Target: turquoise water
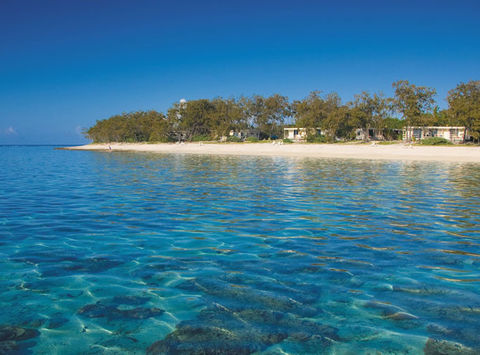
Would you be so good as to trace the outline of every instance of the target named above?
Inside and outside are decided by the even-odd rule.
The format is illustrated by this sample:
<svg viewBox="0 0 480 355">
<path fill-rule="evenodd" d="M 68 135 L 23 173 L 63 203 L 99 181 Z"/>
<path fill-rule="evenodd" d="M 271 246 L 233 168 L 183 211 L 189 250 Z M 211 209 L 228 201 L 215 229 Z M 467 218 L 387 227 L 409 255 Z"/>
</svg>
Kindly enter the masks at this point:
<svg viewBox="0 0 480 355">
<path fill-rule="evenodd" d="M 363 354 L 379 352 L 391 354 L 421 354 L 429 338 L 456 343 L 480 350 L 480 165 L 470 164 L 237 157 L 60 151 L 47 147 L 0 147 L 0 309 L 0 353 L 66 354 L 71 353 L 164 353 Z M 428 349 L 452 344 L 429 341 Z"/>
</svg>

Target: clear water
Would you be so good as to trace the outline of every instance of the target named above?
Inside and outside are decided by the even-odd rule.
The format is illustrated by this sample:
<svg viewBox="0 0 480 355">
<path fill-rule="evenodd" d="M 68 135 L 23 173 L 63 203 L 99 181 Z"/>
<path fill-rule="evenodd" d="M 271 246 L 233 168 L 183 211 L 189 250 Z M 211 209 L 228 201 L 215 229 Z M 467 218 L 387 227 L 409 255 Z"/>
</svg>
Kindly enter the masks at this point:
<svg viewBox="0 0 480 355">
<path fill-rule="evenodd" d="M 428 338 L 460 343 L 467 347 L 480 349 L 480 165 L 403 162 L 205 156 L 59 151 L 49 147 L 0 147 L 0 352 L 51 354 L 86 353 L 181 353 L 226 353 L 303 354 L 422 353 Z"/>
</svg>

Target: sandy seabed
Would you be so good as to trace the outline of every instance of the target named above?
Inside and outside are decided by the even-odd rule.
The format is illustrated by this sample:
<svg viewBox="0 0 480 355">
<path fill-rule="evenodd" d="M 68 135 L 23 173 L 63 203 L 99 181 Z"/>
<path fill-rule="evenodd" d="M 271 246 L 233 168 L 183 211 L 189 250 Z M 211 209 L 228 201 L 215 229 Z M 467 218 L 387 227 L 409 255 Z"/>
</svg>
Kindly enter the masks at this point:
<svg viewBox="0 0 480 355">
<path fill-rule="evenodd" d="M 222 155 L 263 156 L 274 156 L 320 158 L 333 158 L 379 160 L 435 161 L 458 162 L 467 162 L 480 163 L 480 147 L 470 146 L 425 146 L 402 144 L 381 145 L 377 144 L 304 144 L 300 143 L 290 144 L 256 143 L 188 143 L 182 144 L 168 143 L 158 144 L 136 143 L 112 143 L 110 144 L 93 144 L 64 148 L 71 150 L 119 151 L 130 151 L 160 153 L 193 154 Z"/>
</svg>

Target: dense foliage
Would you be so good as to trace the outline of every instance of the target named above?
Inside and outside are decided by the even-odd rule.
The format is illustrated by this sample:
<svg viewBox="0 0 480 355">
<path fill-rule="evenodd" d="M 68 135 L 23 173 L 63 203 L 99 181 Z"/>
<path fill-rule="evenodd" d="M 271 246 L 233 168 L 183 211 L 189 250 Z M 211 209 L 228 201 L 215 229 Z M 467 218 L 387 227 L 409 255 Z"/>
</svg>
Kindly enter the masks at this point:
<svg viewBox="0 0 480 355">
<path fill-rule="evenodd" d="M 452 143 L 452 142 L 444 138 L 440 137 L 428 137 L 428 138 L 421 139 L 419 143 L 423 145 L 451 145 Z"/>
<path fill-rule="evenodd" d="M 469 129 L 471 136 L 478 142 L 480 139 L 480 81 L 471 81 L 467 83 L 461 83 L 454 89 L 449 91 L 447 99 L 449 106 L 448 116 L 452 117 L 452 120 L 459 122 L 462 125 Z"/>
<path fill-rule="evenodd" d="M 239 141 L 247 138 L 251 141 L 282 138 L 284 125 L 290 124 L 307 129 L 309 142 L 319 142 L 355 139 L 357 129 L 361 128 L 365 131 L 374 130 L 381 133 L 387 139 L 397 139 L 399 130 L 406 126 L 465 126 L 475 140 L 480 140 L 480 81 L 472 81 L 460 84 L 449 92 L 447 99 L 449 106 L 448 110 L 440 110 L 435 104 L 436 89 L 411 84 L 407 81 L 403 80 L 393 83 L 394 97 L 388 98 L 379 93 L 372 94 L 365 92 L 355 96 L 353 101 L 344 103 L 337 93 L 322 94 L 316 90 L 302 100 L 289 101 L 287 97 L 276 94 L 268 97 L 257 95 L 251 97 L 202 99 L 176 103 L 165 114 L 154 111 L 125 113 L 99 121 L 85 132 L 86 137 L 96 142 L 165 142 L 182 140 L 195 141 L 216 140 L 230 136 L 230 132 L 249 132 L 243 136 L 235 138 L 229 137 L 228 141 Z M 315 136 L 321 131 L 322 136 Z"/>
<path fill-rule="evenodd" d="M 86 131 L 86 136 L 96 142 L 133 142 L 154 141 L 165 142 L 170 140 L 170 122 L 166 120 L 164 115 L 155 111 L 150 111 L 146 112 L 138 111 L 139 112 L 125 113 L 120 115 L 116 115 L 104 120 L 99 121 L 92 127 Z"/>
</svg>

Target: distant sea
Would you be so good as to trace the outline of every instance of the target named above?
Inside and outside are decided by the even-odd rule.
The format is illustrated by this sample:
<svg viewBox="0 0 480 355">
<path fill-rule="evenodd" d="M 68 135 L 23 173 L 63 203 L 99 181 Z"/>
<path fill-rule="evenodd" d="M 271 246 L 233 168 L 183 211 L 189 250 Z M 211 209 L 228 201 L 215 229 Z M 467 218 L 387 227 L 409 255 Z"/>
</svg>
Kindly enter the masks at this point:
<svg viewBox="0 0 480 355">
<path fill-rule="evenodd" d="M 269 354 L 415 354 L 453 347 L 480 348 L 480 165 L 447 163 L 179 155 L 54 150 L 52 146 L 1 146 L 0 157 L 0 353 L 73 354 L 168 353 Z"/>
</svg>

